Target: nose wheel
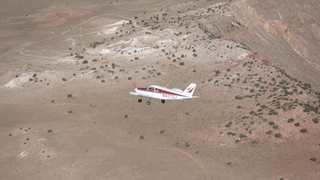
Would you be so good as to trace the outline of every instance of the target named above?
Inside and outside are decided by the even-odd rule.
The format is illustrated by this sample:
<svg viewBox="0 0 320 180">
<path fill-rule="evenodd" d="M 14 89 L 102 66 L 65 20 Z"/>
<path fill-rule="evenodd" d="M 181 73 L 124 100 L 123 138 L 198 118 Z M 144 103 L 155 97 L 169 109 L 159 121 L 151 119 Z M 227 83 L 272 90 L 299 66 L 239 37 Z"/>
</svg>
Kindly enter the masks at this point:
<svg viewBox="0 0 320 180">
<path fill-rule="evenodd" d="M 142 101 L 141 97 L 140 99 L 139 97 L 138 102 L 141 103 Z"/>
<path fill-rule="evenodd" d="M 163 99 L 162 98 L 161 103 L 165 103 L 165 100 Z"/>
<path fill-rule="evenodd" d="M 151 103 L 151 99 L 153 98 L 149 98 L 149 101 L 146 102 L 147 105 L 150 105 Z"/>
</svg>

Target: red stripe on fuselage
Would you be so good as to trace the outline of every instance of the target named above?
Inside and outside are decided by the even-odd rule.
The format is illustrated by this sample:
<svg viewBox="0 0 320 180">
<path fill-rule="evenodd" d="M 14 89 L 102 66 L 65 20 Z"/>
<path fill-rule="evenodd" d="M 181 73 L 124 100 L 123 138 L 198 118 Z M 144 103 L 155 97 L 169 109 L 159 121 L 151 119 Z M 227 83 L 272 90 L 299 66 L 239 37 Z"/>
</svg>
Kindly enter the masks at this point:
<svg viewBox="0 0 320 180">
<path fill-rule="evenodd" d="M 175 93 L 160 89 L 157 90 L 159 91 L 148 90 L 145 88 L 137 88 L 137 90 L 139 90 L 149 92 L 159 93 L 166 94 L 174 95 L 178 96 L 187 97 L 187 96 Z"/>
</svg>

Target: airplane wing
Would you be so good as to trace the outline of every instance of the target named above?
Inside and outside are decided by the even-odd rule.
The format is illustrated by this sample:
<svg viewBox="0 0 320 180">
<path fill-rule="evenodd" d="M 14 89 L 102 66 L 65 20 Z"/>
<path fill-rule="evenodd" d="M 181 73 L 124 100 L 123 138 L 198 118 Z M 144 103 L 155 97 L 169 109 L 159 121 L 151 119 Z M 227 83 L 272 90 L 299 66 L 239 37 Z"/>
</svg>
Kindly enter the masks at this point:
<svg viewBox="0 0 320 180">
<path fill-rule="evenodd" d="M 138 96 L 142 96 L 143 95 L 133 92 L 129 92 L 129 94 Z"/>
<path fill-rule="evenodd" d="M 162 99 L 156 96 L 149 96 L 144 94 L 140 94 L 135 92 L 129 92 L 129 94 L 137 96 L 141 96 L 146 97 L 157 99 Z"/>
</svg>

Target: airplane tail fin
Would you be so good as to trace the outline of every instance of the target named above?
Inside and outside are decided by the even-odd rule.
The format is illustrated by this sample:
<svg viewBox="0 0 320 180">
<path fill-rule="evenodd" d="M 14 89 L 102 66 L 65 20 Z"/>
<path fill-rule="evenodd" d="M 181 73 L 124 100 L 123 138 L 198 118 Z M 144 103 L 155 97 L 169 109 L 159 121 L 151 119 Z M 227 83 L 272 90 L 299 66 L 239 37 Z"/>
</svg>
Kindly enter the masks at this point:
<svg viewBox="0 0 320 180">
<path fill-rule="evenodd" d="M 196 87 L 196 84 L 192 83 L 183 91 L 183 94 L 185 94 L 190 97 L 192 97 Z"/>
</svg>

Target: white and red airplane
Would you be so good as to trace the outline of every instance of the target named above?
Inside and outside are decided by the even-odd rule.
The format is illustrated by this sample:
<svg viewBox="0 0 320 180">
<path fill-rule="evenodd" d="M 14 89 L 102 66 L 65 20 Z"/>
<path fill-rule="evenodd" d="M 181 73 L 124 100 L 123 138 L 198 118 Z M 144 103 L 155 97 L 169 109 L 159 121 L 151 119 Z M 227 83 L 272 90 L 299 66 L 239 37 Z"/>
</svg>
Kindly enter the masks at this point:
<svg viewBox="0 0 320 180">
<path fill-rule="evenodd" d="M 149 105 L 151 104 L 151 99 L 153 98 L 157 99 L 161 99 L 161 103 L 165 103 L 165 100 L 186 100 L 194 98 L 196 98 L 199 96 L 193 96 L 196 86 L 196 84 L 192 83 L 183 91 L 180 89 L 174 88 L 170 89 L 156 85 L 152 85 L 145 88 L 135 88 L 135 92 L 129 92 L 129 94 L 139 96 L 138 102 L 142 103 L 142 96 L 147 97 L 149 97 L 149 101 L 146 102 L 148 106 Z"/>
</svg>

